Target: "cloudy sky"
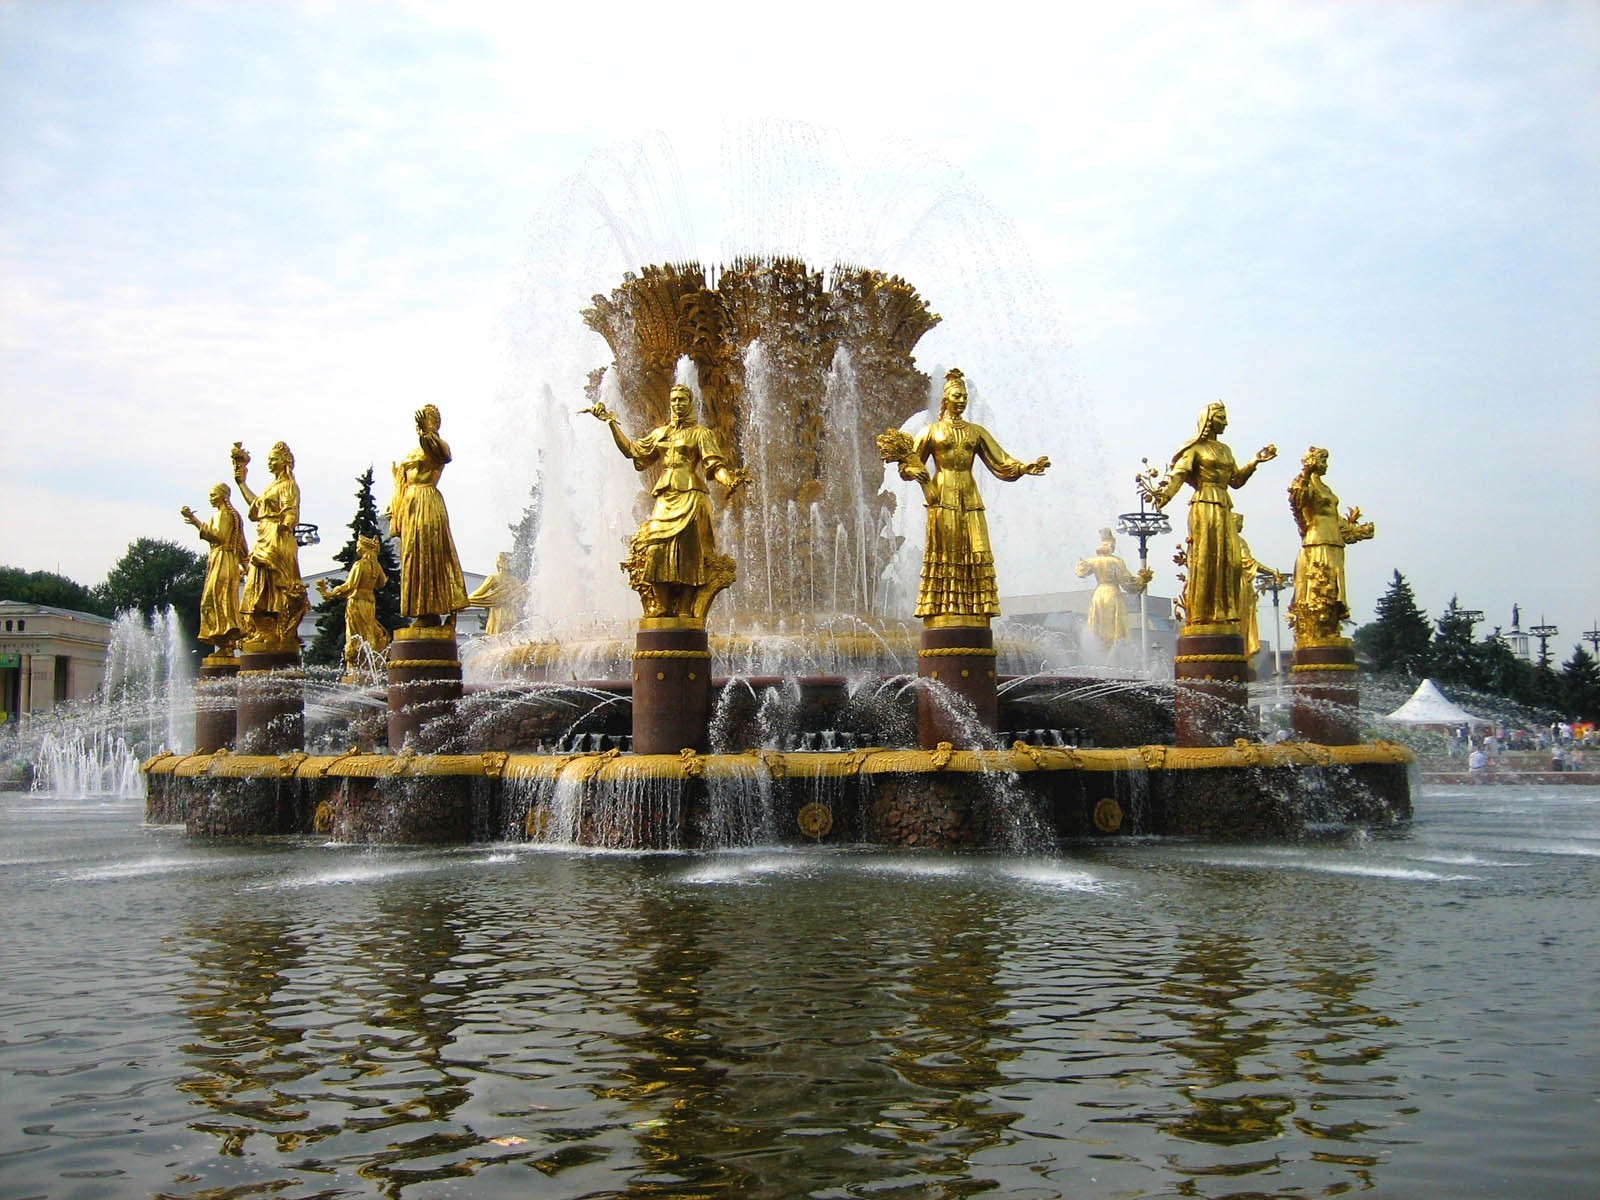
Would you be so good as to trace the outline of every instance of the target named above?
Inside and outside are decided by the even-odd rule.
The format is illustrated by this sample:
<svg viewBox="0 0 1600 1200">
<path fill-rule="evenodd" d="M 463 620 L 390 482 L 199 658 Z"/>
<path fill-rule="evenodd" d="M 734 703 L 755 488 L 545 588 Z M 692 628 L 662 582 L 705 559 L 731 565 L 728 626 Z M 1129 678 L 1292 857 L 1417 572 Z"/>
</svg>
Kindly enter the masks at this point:
<svg viewBox="0 0 1600 1200">
<path fill-rule="evenodd" d="M 903 272 L 945 319 L 918 348 L 925 370 L 959 362 L 977 385 L 980 415 L 1016 454 L 1050 454 L 1051 475 L 992 492 L 1005 593 L 1073 588 L 1060 563 L 1092 547 L 1095 526 L 1129 506 L 1140 458 L 1162 461 L 1188 436 L 1205 401 L 1226 398 L 1240 455 L 1273 441 L 1282 455 L 1238 496 L 1258 558 L 1288 568 L 1297 543 L 1283 493 L 1307 444 L 1331 448 L 1331 485 L 1378 524 L 1378 539 L 1350 551 L 1352 599 L 1363 620 L 1398 567 L 1434 616 L 1452 596 L 1508 626 L 1512 604 L 1560 625 L 1559 659 L 1600 613 L 1600 5 L 1541 3 L 942 5 L 819 3 L 761 9 L 746 4 L 533 6 L 10 1 L 0 17 L 0 562 L 97 581 L 135 536 L 190 537 L 175 513 L 226 474 L 228 444 L 295 446 L 306 513 L 332 535 L 302 563 L 314 571 L 341 542 L 356 473 L 404 454 L 414 408 L 438 402 L 457 458 L 444 484 L 466 566 L 487 570 L 538 466 L 616 490 L 605 448 L 558 419 L 607 352 L 575 315 L 587 298 L 644 262 L 787 251 Z"/>
</svg>

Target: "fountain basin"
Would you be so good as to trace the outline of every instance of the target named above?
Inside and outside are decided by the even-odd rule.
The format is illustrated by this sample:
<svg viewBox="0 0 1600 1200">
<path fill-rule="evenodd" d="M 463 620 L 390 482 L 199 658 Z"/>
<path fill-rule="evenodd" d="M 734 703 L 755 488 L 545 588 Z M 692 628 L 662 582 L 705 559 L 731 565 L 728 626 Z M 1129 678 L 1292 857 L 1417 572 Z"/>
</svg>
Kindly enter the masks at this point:
<svg viewBox="0 0 1600 1200">
<path fill-rule="evenodd" d="M 1327 826 L 1391 826 L 1410 819 L 1410 750 L 1385 742 L 1329 747 L 1303 743 L 1257 744 L 1240 741 L 1229 747 L 1188 748 L 1154 745 L 1099 750 L 1017 744 L 1006 750 L 904 749 L 723 754 L 623 755 L 616 752 L 544 755 L 485 752 L 473 754 L 159 755 L 145 762 L 148 823 L 183 826 L 191 836 L 325 835 L 336 841 L 396 844 L 520 840 L 654 850 L 708 848 L 766 842 L 1021 848 L 1018 838 L 1063 839 L 1136 835 L 1184 835 L 1218 839 L 1298 839 Z"/>
</svg>

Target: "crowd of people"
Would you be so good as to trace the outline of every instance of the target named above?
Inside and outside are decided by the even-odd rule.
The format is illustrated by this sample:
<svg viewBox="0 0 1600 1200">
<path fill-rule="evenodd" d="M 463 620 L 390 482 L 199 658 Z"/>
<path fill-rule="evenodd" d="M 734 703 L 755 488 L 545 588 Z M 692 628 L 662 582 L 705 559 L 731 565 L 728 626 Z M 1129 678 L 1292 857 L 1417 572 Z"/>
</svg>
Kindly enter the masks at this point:
<svg viewBox="0 0 1600 1200">
<path fill-rule="evenodd" d="M 1549 754 L 1549 770 L 1556 772 L 1586 770 L 1589 755 L 1600 751 L 1600 729 L 1587 725 L 1576 727 L 1563 721 L 1535 731 L 1486 726 L 1476 732 L 1463 725 L 1452 731 L 1451 751 L 1452 758 L 1465 753 L 1469 772 L 1473 774 L 1493 774 L 1501 764 L 1503 755 L 1506 751 Z"/>
</svg>

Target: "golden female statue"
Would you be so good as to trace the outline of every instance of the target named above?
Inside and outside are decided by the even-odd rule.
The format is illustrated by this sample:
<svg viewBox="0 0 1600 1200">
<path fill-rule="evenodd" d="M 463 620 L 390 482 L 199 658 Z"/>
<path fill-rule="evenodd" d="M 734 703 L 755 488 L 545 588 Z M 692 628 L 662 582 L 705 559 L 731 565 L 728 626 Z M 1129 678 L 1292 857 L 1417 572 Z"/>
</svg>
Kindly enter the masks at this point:
<svg viewBox="0 0 1600 1200">
<path fill-rule="evenodd" d="M 280 440 L 270 449 L 267 462 L 274 479 L 259 495 L 251 491 L 245 479 L 250 456 L 237 442 L 233 450 L 235 481 L 249 506 L 248 516 L 256 522 L 256 539 L 250 551 L 240 606 L 247 638 L 244 648 L 249 653 L 299 653 L 298 624 L 309 608 L 307 590 L 300 574 L 295 529 L 299 522 L 301 495 L 293 474 L 294 458 L 288 446 Z"/>
<path fill-rule="evenodd" d="M 963 418 L 968 399 L 963 373 L 954 368 L 947 372 L 939 418 L 913 438 L 893 430 L 876 439 L 884 461 L 898 461 L 900 478 L 921 483 L 927 510 L 925 548 L 916 615 L 925 618 L 963 617 L 990 618 L 1000 614 L 993 556 L 984 509 L 974 473 L 974 463 L 980 459 L 990 472 L 1005 482 L 1043 473 L 1050 465 L 1047 456 L 1025 463 L 1008 455 L 986 429 Z M 931 459 L 934 469 L 932 475 L 924 464 Z"/>
<path fill-rule="evenodd" d="M 1324 481 L 1328 460 L 1328 450 L 1310 446 L 1302 460 L 1302 469 L 1289 486 L 1290 505 L 1303 541 L 1295 566 L 1293 601 L 1290 606 L 1288 619 L 1295 632 L 1296 645 L 1312 645 L 1341 639 L 1341 624 L 1350 617 L 1347 597 L 1344 546 L 1373 537 L 1376 527 L 1371 523 L 1360 523 L 1360 509 L 1352 507 L 1343 518 L 1338 513 L 1338 499 Z"/>
<path fill-rule="evenodd" d="M 1242 563 L 1240 541 L 1234 520 L 1229 489 L 1243 487 L 1260 464 L 1276 457 L 1276 448 L 1269 444 L 1242 466 L 1237 465 L 1230 448 L 1217 438 L 1227 427 L 1226 408 L 1221 401 L 1208 404 L 1199 416 L 1197 435 L 1177 451 L 1170 462 L 1166 478 L 1156 485 L 1142 485 L 1143 492 L 1161 510 L 1187 482 L 1193 490 L 1188 517 L 1188 532 L 1184 554 L 1187 571 L 1183 600 L 1185 629 L 1194 633 L 1239 631 Z M 1215 626 L 1231 626 L 1227 629 L 1203 629 Z"/>
<path fill-rule="evenodd" d="M 1128 623 L 1122 593 L 1137 595 L 1145 590 L 1154 573 L 1147 568 L 1134 572 L 1130 571 L 1123 559 L 1115 554 L 1115 540 L 1111 529 L 1100 529 L 1100 541 L 1095 555 L 1078 561 L 1075 572 L 1079 579 L 1093 575 L 1097 585 L 1091 597 L 1086 625 L 1107 651 L 1128 637 Z"/>
<path fill-rule="evenodd" d="M 444 499 L 437 486 L 444 467 L 453 459 L 448 445 L 439 435 L 441 418 L 437 407 L 429 403 L 414 414 L 419 447 L 391 468 L 396 488 L 389 509 L 390 529 L 400 545 L 401 611 L 416 626 L 434 626 L 454 620 L 454 614 L 468 605 L 464 581 Z"/>
<path fill-rule="evenodd" d="M 244 631 L 239 599 L 241 578 L 249 552 L 242 530 L 242 518 L 231 502 L 231 490 L 226 484 L 217 483 L 208 494 L 216 515 L 211 522 L 201 522 L 190 507 L 184 505 L 179 512 L 209 546 L 200 610 L 200 640 L 212 643 L 218 655 L 228 655 L 242 638 Z"/>
<path fill-rule="evenodd" d="M 342 584 L 331 587 L 326 579 L 318 581 L 318 589 L 323 599 L 345 599 L 345 633 L 344 660 L 348 670 L 355 670 L 368 664 L 362 646 L 368 647 L 373 655 L 381 655 L 390 644 L 391 634 L 378 620 L 376 609 L 376 593 L 388 584 L 388 577 L 379 560 L 380 541 L 368 535 L 359 535 L 357 541 L 358 556 Z"/>
<path fill-rule="evenodd" d="M 526 593 L 525 585 L 510 574 L 511 554 L 499 553 L 495 569 L 482 585 L 468 596 L 469 605 L 488 609 L 484 630 L 485 635 L 494 635 L 509 632 L 521 620 Z"/>
<path fill-rule="evenodd" d="M 1241 567 L 1240 584 L 1241 630 L 1245 640 L 1245 655 L 1252 665 L 1261 649 L 1258 615 L 1258 602 L 1260 591 L 1256 579 L 1258 571 L 1266 571 L 1281 583 L 1285 581 L 1283 574 L 1256 560 L 1247 543 L 1243 538 L 1244 514 L 1235 513 L 1235 527 L 1240 536 Z"/>
<path fill-rule="evenodd" d="M 694 397 L 688 386 L 674 385 L 669 394 L 670 421 L 633 441 L 621 430 L 617 416 L 599 402 L 583 410 L 608 424 L 617 448 L 641 472 L 659 464 L 661 471 L 652 489 L 654 511 L 633 536 L 629 559 L 622 564 L 641 600 L 647 618 L 673 617 L 703 620 L 712 596 L 734 580 L 732 560 L 716 552 L 706 478 L 722 483 L 730 495 L 749 479 L 748 471 L 730 464 L 713 430 L 693 420 Z"/>
</svg>

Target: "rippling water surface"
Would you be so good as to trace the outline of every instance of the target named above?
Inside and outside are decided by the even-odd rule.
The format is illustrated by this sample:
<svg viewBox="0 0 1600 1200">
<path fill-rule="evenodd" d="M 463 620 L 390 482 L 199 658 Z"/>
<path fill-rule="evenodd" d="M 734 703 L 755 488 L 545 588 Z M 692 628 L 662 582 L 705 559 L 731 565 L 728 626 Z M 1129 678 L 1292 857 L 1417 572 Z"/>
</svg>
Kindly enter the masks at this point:
<svg viewBox="0 0 1600 1200">
<path fill-rule="evenodd" d="M 212 845 L 141 827 L 135 805 L 28 797 L 0 799 L 0 1193 L 6 1196 L 337 1197 L 361 1196 L 1016 1197 L 1595 1196 L 1600 1175 L 1600 791 L 1484 787 L 1422 794 L 1409 831 L 1288 847 L 1117 840 L 1032 860 L 786 849 L 696 856 L 568 853 L 514 846 L 378 851 L 303 842 Z"/>
</svg>

